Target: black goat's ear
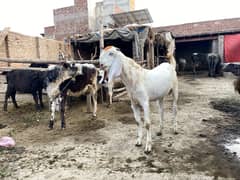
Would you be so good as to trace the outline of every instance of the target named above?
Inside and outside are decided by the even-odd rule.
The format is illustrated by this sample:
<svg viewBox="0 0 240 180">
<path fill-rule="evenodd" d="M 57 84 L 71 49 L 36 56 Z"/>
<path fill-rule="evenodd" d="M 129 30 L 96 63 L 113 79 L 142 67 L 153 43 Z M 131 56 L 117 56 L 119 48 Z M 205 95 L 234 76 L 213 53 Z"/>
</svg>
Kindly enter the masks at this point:
<svg viewBox="0 0 240 180">
<path fill-rule="evenodd" d="M 69 63 L 64 62 L 63 61 L 62 66 L 67 69 L 68 68 L 70 67 Z"/>
</svg>

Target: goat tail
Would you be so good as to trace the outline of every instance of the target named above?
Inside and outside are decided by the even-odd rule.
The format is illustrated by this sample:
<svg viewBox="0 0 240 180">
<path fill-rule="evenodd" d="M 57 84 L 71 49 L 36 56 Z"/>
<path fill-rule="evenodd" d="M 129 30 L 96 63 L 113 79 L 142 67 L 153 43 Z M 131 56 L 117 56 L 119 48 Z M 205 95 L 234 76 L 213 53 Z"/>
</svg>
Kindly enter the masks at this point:
<svg viewBox="0 0 240 180">
<path fill-rule="evenodd" d="M 234 86 L 234 90 L 240 94 L 240 77 L 237 78 L 239 79 L 237 79 L 233 82 Z"/>
<path fill-rule="evenodd" d="M 172 64 L 175 70 L 176 70 L 176 61 L 174 55 L 170 54 L 172 55 L 169 55 L 167 56 L 169 60 L 170 64 Z"/>
</svg>

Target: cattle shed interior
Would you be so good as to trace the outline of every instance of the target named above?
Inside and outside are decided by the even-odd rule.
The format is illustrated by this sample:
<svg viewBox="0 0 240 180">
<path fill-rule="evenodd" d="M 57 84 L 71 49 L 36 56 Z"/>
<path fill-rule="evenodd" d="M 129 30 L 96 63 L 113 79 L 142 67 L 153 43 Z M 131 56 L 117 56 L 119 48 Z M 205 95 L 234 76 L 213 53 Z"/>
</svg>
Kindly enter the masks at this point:
<svg viewBox="0 0 240 180">
<path fill-rule="evenodd" d="M 203 40 L 205 41 L 200 41 L 182 42 L 176 43 L 176 50 L 175 54 L 177 62 L 180 59 L 178 58 L 183 58 L 187 60 L 186 70 L 192 70 L 191 65 L 191 57 L 193 53 L 210 53 L 212 50 L 212 41 L 210 40 Z M 203 59 L 202 63 L 198 69 L 201 70 L 208 70 L 207 61 Z"/>
<path fill-rule="evenodd" d="M 185 38 L 177 38 L 176 41 L 176 48 L 175 53 L 176 61 L 177 61 L 181 58 L 183 58 L 187 60 L 186 69 L 184 70 L 191 71 L 192 69 L 191 65 L 192 67 L 191 57 L 193 53 L 205 54 L 214 52 L 220 54 L 221 60 L 222 61 L 223 61 L 223 57 L 221 55 L 220 50 L 221 42 L 220 42 L 218 37 L 216 36 L 211 36 L 209 37 L 192 37 L 184 39 Z M 201 61 L 202 63 L 199 65 L 198 70 L 208 70 L 208 66 L 206 58 L 202 58 Z"/>
<path fill-rule="evenodd" d="M 100 52 L 100 48 L 99 41 L 95 42 L 91 42 L 91 43 L 76 41 L 77 42 L 72 42 L 71 45 L 73 47 L 74 59 L 79 60 L 81 60 L 81 56 L 84 59 L 88 60 L 92 59 L 92 60 L 97 59 L 99 58 Z M 117 39 L 109 40 L 105 40 L 104 43 L 105 47 L 108 46 L 112 45 L 118 47 L 126 56 L 133 57 L 133 53 L 132 51 L 133 47 L 132 45 L 132 41 L 124 41 L 119 38 Z M 96 50 L 96 56 L 93 58 L 95 52 Z"/>
</svg>

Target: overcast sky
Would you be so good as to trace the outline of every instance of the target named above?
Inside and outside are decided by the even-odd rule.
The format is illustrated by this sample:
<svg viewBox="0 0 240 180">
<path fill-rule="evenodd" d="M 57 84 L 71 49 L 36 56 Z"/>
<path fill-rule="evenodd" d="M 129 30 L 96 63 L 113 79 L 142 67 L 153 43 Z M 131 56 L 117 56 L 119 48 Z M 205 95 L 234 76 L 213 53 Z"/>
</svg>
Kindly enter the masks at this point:
<svg viewBox="0 0 240 180">
<path fill-rule="evenodd" d="M 240 0 L 135 0 L 136 4 L 136 9 L 148 8 L 152 17 L 154 21 L 153 26 L 162 26 L 179 24 L 209 20 L 221 19 L 228 18 L 240 18 Z M 11 31 L 19 32 L 23 34 L 37 36 L 45 30 L 42 29 L 46 26 L 50 26 L 53 25 L 53 9 L 73 5 L 73 0 L 1 0 L 0 7 L 0 31 L 5 27 L 11 27 Z"/>
</svg>

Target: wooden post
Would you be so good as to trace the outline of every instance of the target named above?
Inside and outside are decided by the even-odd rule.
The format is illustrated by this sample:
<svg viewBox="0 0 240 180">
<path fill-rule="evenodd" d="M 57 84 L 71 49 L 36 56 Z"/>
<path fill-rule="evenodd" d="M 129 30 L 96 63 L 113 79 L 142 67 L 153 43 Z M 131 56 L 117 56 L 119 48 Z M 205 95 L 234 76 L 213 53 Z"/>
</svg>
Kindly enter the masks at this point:
<svg viewBox="0 0 240 180">
<path fill-rule="evenodd" d="M 224 36 L 223 35 L 219 35 L 218 38 L 218 53 L 220 56 L 222 64 L 223 63 L 225 62 L 224 55 Z"/>
<path fill-rule="evenodd" d="M 153 42 L 154 41 L 150 40 L 149 45 L 149 62 L 150 64 L 149 65 L 151 69 L 154 67 L 154 49 Z"/>
<path fill-rule="evenodd" d="M 140 45 L 140 53 L 141 63 L 145 62 L 144 61 L 144 44 L 143 40 L 141 40 Z"/>
<path fill-rule="evenodd" d="M 70 42 L 70 38 L 69 37 L 65 39 L 64 40 L 64 50 L 66 54 L 65 59 L 66 60 L 70 60 L 75 59 L 74 53 L 74 49 L 71 44 Z"/>
<path fill-rule="evenodd" d="M 150 27 L 149 30 L 148 36 L 149 50 L 149 64 L 150 62 L 149 67 L 152 68 L 154 67 L 154 33 Z"/>
<path fill-rule="evenodd" d="M 101 52 L 104 48 L 104 35 L 103 20 L 103 6 L 101 6 L 99 21 L 100 23 L 100 43 L 99 41 L 100 45 L 99 43 L 100 50 L 100 54 Z"/>
<path fill-rule="evenodd" d="M 159 54 L 159 41 L 157 41 L 156 49 L 157 49 L 156 55 L 157 57 L 156 56 L 157 65 L 161 64 L 160 63 Z"/>
</svg>

